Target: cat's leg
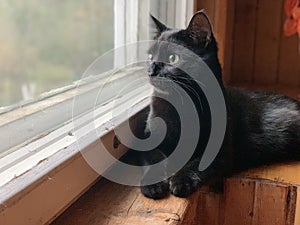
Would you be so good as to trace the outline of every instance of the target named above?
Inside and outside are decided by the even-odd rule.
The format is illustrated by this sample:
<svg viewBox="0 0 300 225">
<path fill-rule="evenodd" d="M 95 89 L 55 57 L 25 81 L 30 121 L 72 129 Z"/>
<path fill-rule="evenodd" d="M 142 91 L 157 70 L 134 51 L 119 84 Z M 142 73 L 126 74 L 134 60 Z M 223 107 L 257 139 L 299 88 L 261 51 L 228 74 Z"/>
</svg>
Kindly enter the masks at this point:
<svg viewBox="0 0 300 225">
<path fill-rule="evenodd" d="M 219 186 L 222 184 L 223 178 L 225 174 L 222 173 L 222 169 L 220 169 L 220 164 L 216 161 L 208 168 L 204 171 L 199 171 L 199 165 L 201 159 L 197 158 L 187 163 L 180 171 L 179 171 L 172 177 L 171 177 L 169 182 L 170 188 L 171 193 L 178 197 L 186 197 L 190 195 L 196 191 L 199 187 L 205 184 L 212 184 L 212 188 L 216 188 L 214 184 L 218 184 L 218 192 L 219 190 Z"/>
<path fill-rule="evenodd" d="M 179 197 L 186 197 L 193 193 L 194 192 L 203 184 L 203 180 L 200 175 L 200 173 L 198 169 L 200 160 L 199 159 L 195 159 L 195 160 L 189 162 L 179 171 L 171 178 L 169 183 L 170 185 L 170 189 L 172 194 Z"/>
<path fill-rule="evenodd" d="M 162 152 L 158 150 L 153 150 L 155 151 L 143 158 L 143 165 L 146 165 L 145 168 L 143 179 L 141 181 L 141 191 L 144 195 L 144 196 L 155 199 L 160 199 L 166 197 L 169 193 L 169 182 L 166 173 L 167 169 L 167 165 L 165 164 L 162 166 L 155 169 L 150 169 L 150 167 L 149 166 L 147 170 L 147 165 L 151 165 L 155 163 L 160 162 L 165 159 L 166 159 L 166 157 Z M 153 182 L 153 178 L 161 180 L 160 182 L 152 184 L 148 184 Z"/>
</svg>

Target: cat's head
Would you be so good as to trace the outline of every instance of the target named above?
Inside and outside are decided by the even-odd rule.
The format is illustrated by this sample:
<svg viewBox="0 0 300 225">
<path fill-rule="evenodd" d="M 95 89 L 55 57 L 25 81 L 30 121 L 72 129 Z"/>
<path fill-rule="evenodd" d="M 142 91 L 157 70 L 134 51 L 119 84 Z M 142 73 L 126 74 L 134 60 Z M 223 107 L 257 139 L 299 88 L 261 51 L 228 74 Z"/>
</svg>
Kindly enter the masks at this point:
<svg viewBox="0 0 300 225">
<path fill-rule="evenodd" d="M 192 18 L 187 28 L 185 29 L 174 29 L 168 27 L 151 15 L 150 16 L 156 30 L 154 38 L 154 44 L 149 49 L 148 53 L 147 70 L 151 83 L 156 87 L 161 89 L 164 88 L 163 82 L 158 82 L 158 80 L 168 80 L 179 81 L 179 83 L 186 83 L 191 78 L 185 73 L 179 69 L 182 64 L 188 64 L 189 68 L 195 66 L 195 62 L 186 56 L 183 49 L 175 46 L 180 46 L 192 52 L 201 58 L 210 68 L 220 84 L 222 83 L 220 63 L 217 56 L 218 50 L 217 44 L 212 30 L 212 26 L 207 15 L 206 15 L 204 11 L 198 11 Z M 199 71 L 199 75 L 201 76 L 201 71 Z"/>
</svg>

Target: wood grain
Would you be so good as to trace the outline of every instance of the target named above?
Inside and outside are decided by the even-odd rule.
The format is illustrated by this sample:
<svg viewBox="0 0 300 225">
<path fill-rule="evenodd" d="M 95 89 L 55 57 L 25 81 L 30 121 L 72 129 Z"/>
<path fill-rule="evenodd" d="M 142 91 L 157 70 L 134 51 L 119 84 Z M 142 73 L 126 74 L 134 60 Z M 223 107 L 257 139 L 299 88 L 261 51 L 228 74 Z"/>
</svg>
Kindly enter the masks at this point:
<svg viewBox="0 0 300 225">
<path fill-rule="evenodd" d="M 296 36 L 290 37 L 286 37 L 282 34 L 281 41 L 279 64 L 278 80 L 280 84 L 288 85 L 296 87 L 300 87 L 300 53 L 298 49 L 299 41 L 298 37 Z"/>
<path fill-rule="evenodd" d="M 98 183 L 75 204 L 71 206 L 69 210 L 52 223 L 52 225 L 71 225 L 75 224 L 82 225 L 88 224 L 93 225 L 111 224 L 112 225 L 120 224 L 125 225 L 141 225 L 166 224 L 170 225 L 181 224 L 183 220 L 188 224 L 193 224 L 195 220 L 197 205 L 200 192 L 196 193 L 189 198 L 185 199 L 172 196 L 162 200 L 152 200 L 144 197 L 140 192 L 139 188 L 135 188 L 124 186 L 109 182 L 103 179 Z"/>
<path fill-rule="evenodd" d="M 288 209 L 293 210 L 288 206 L 291 204 L 295 205 L 295 198 L 293 198 L 292 193 L 296 191 L 286 185 L 284 185 L 273 183 L 255 182 L 255 197 L 253 209 L 253 219 L 252 224 L 267 225 L 273 224 L 280 225 L 286 225 L 290 224 L 294 221 L 294 217 L 287 216 L 289 215 Z"/>
<path fill-rule="evenodd" d="M 224 195 L 211 193 L 204 190 L 200 190 L 188 198 L 184 199 L 171 196 L 165 199 L 159 200 L 152 200 L 144 197 L 140 192 L 139 188 L 129 187 L 112 183 L 104 179 L 101 180 L 84 195 L 64 213 L 55 220 L 51 225 L 83 225 L 87 224 L 92 225 L 113 224 L 148 225 L 152 224 L 193 225 L 203 224 L 208 225 L 233 225 L 237 224 L 250 225 L 299 225 L 293 221 L 299 221 L 299 215 L 295 213 L 299 210 L 299 200 L 297 197 L 298 187 L 290 184 L 274 182 L 269 180 L 242 177 L 240 175 L 228 179 L 225 183 L 225 188 Z"/>
<path fill-rule="evenodd" d="M 234 17 L 234 0 L 224 0 L 222 1 L 217 1 L 216 5 L 215 22 L 214 32 L 218 43 L 219 51 L 219 59 L 222 67 L 223 73 L 223 80 L 225 84 L 230 83 L 231 77 L 232 56 L 233 42 Z"/>
<path fill-rule="evenodd" d="M 234 32 L 233 50 L 232 71 L 232 76 L 231 80 L 235 82 L 253 82 L 254 60 L 254 52 L 255 46 L 256 28 L 257 4 L 257 0 L 253 0 L 251 1 L 235 1 L 235 14 L 234 25 L 235 23 Z"/>
<path fill-rule="evenodd" d="M 224 225 L 240 224 L 241 220 L 245 225 L 251 224 L 253 215 L 253 203 L 254 199 L 255 183 L 250 180 L 242 180 L 233 178 L 226 181 L 225 188 L 225 196 L 224 219 Z"/>
<path fill-rule="evenodd" d="M 300 224 L 300 189 L 298 185 L 297 190 L 296 204 L 295 209 L 296 207 L 295 212 L 295 216 L 294 225 Z"/>
<path fill-rule="evenodd" d="M 201 224 L 218 225 L 222 224 L 223 218 L 223 195 L 219 194 L 201 192 L 200 195 L 198 206 L 197 215 L 197 224 Z"/>
<path fill-rule="evenodd" d="M 258 0 L 258 7 L 256 25 L 255 51 L 254 68 L 254 82 L 258 84 L 275 84 L 277 81 L 277 67 L 279 56 L 280 41 L 281 21 L 281 17 L 283 9 L 283 1 L 281 0 L 272 1 L 271 5 L 269 1 L 263 0 Z"/>
<path fill-rule="evenodd" d="M 215 26 L 215 17 L 216 9 L 216 5 L 218 1 L 216 0 L 197 0 L 197 11 L 204 9 L 207 14 L 208 15 L 213 26 Z"/>
</svg>

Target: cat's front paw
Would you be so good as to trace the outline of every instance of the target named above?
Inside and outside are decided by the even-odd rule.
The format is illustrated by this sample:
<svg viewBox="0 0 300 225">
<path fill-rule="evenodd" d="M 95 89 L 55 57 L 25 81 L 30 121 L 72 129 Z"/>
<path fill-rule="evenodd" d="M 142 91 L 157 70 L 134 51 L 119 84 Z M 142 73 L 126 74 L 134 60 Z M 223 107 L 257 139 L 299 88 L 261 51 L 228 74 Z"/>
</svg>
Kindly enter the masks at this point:
<svg viewBox="0 0 300 225">
<path fill-rule="evenodd" d="M 160 199 L 166 197 L 169 193 L 169 185 L 167 181 L 163 181 L 155 184 L 143 186 L 141 186 L 141 191 L 143 194 L 145 196 L 149 198 L 156 199 Z"/>
<path fill-rule="evenodd" d="M 178 197 L 187 197 L 196 191 L 201 184 L 201 181 L 197 175 L 197 177 L 193 176 L 185 175 L 187 176 L 176 176 L 176 175 L 170 179 L 170 189 L 172 194 Z"/>
</svg>

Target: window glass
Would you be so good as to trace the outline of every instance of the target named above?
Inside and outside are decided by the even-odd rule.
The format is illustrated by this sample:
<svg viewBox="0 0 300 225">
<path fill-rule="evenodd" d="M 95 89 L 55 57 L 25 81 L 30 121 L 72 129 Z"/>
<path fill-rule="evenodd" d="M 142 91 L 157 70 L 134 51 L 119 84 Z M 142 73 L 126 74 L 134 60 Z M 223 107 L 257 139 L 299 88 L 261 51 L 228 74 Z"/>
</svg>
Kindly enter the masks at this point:
<svg viewBox="0 0 300 225">
<path fill-rule="evenodd" d="M 95 59 L 114 47 L 114 22 L 113 7 L 114 1 L 110 0 L 30 0 L 23 1 L 17 0 L 2 0 L 0 3 L 0 46 L 0 107 L 6 106 L 37 97 L 41 93 L 67 85 L 81 77 L 81 75 L 94 59 Z"/>
</svg>

